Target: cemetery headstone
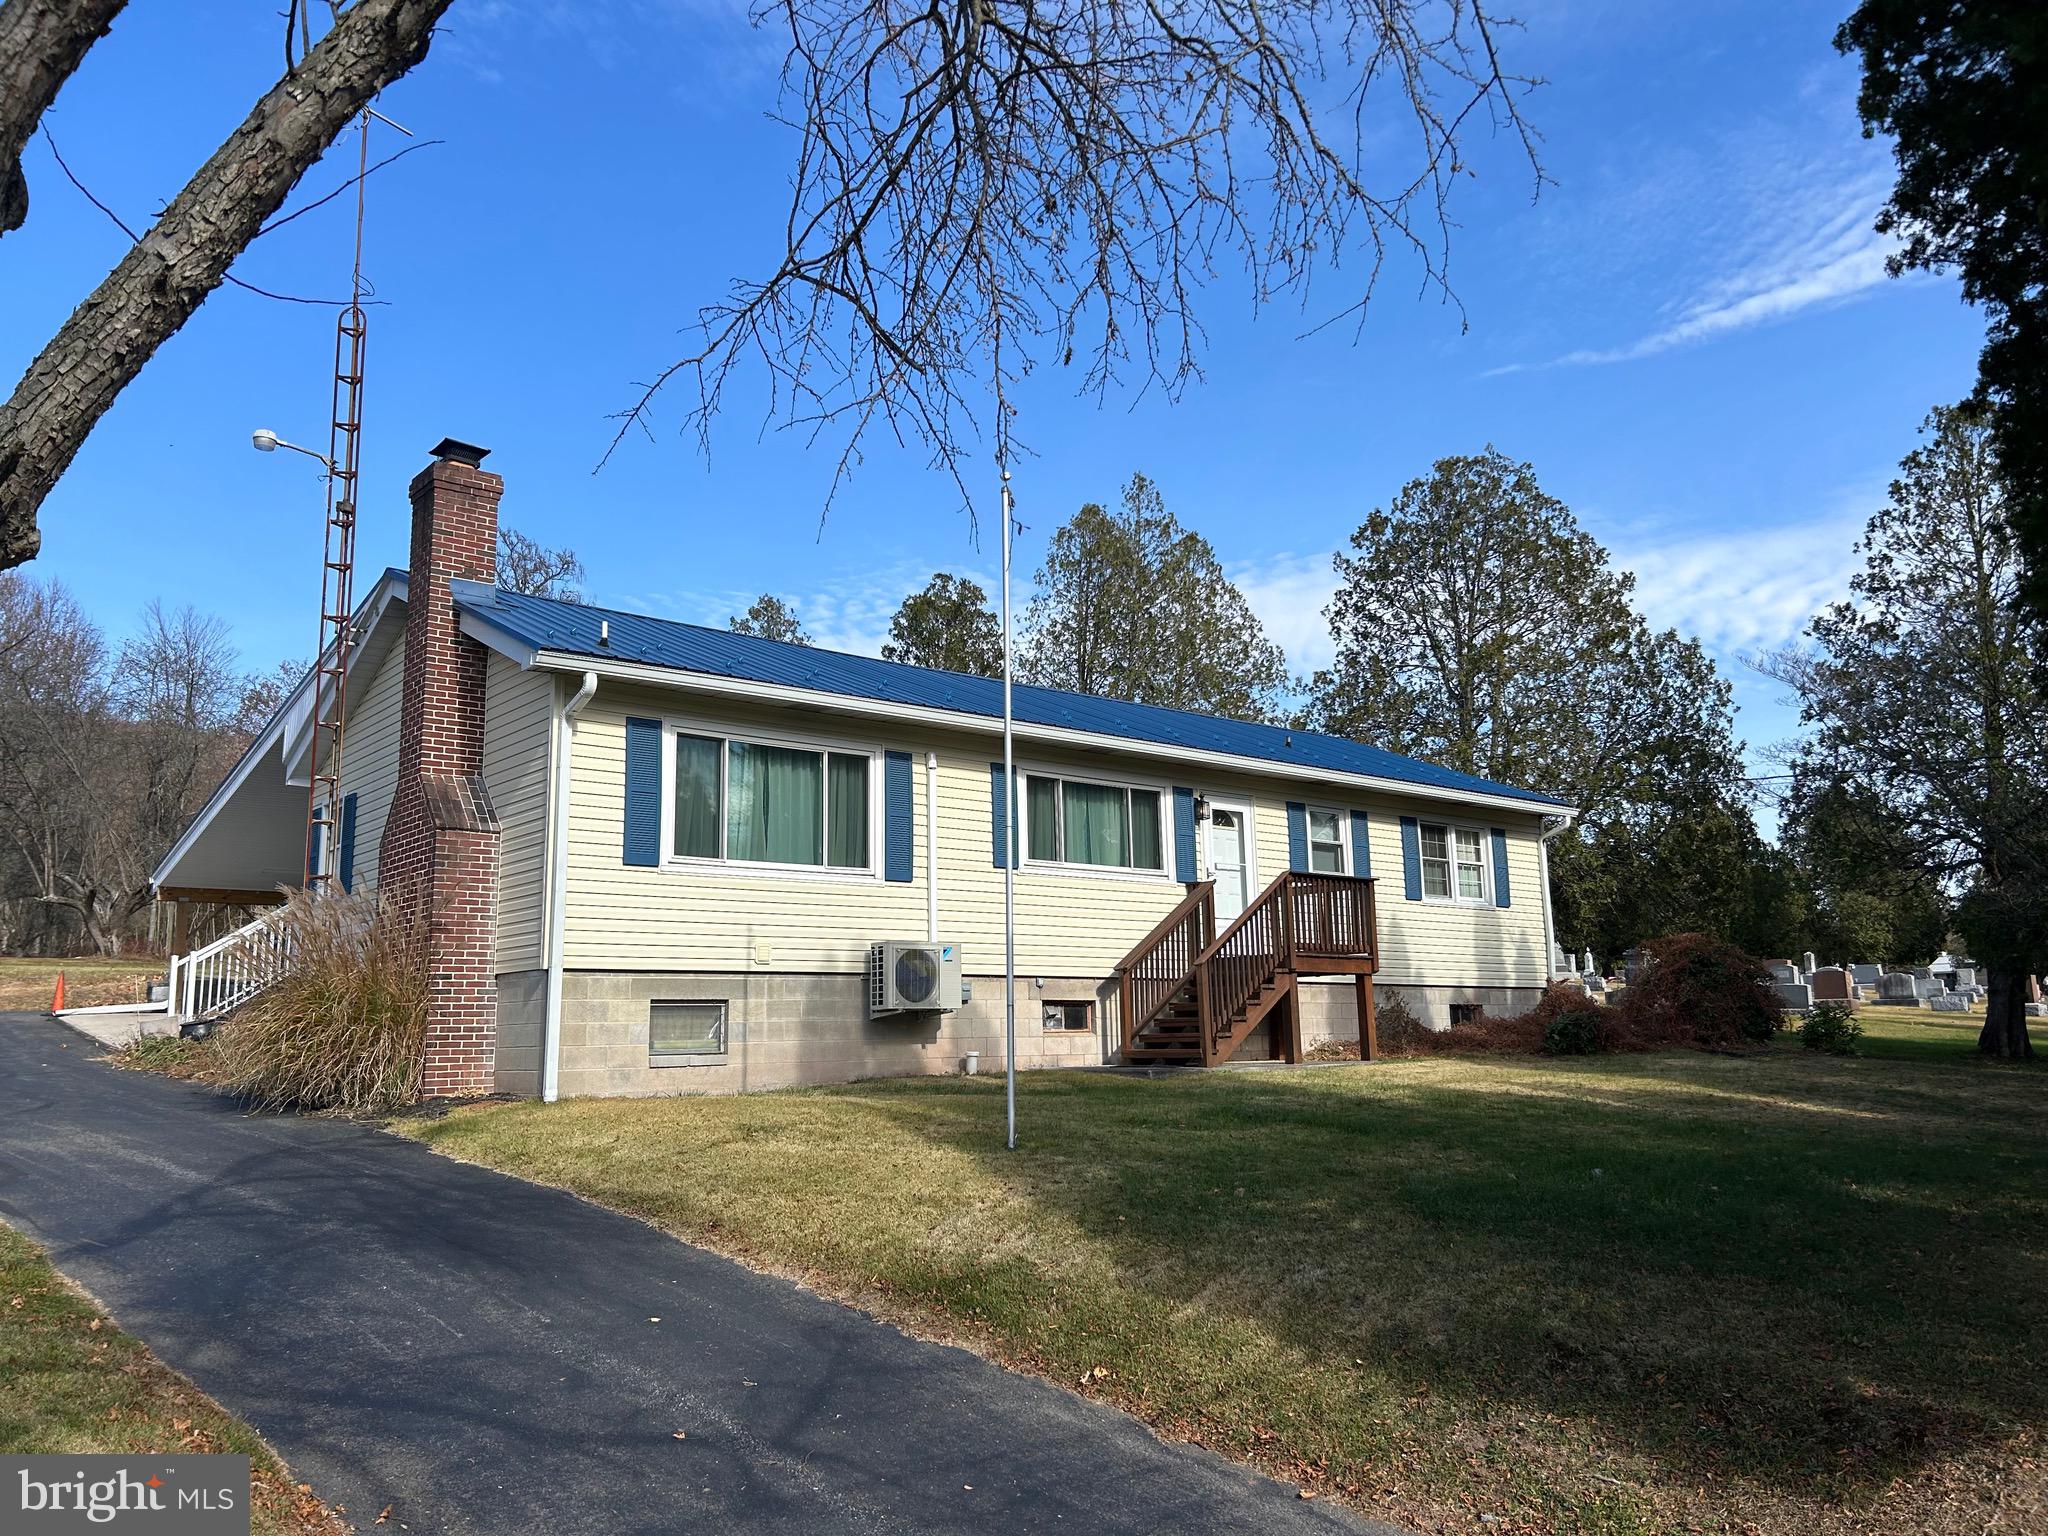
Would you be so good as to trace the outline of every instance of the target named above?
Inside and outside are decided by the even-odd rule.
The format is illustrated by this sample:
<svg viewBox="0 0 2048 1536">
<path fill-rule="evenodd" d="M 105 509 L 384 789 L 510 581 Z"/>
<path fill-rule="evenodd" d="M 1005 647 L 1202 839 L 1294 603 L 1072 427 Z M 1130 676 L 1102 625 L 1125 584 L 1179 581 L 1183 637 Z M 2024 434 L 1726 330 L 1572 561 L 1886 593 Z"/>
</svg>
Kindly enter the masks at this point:
<svg viewBox="0 0 2048 1536">
<path fill-rule="evenodd" d="M 1840 966 L 1818 968 L 1809 975 L 1808 982 L 1815 1001 L 1829 1001 L 1848 1002 L 1854 999 L 1854 985 L 1848 971 Z"/>
<path fill-rule="evenodd" d="M 1879 977 L 1877 1002 L 1882 1005 L 1918 1008 L 1924 1006 L 1923 1000 L 1917 989 L 1916 980 L 1911 974 L 1904 972 L 1885 972 Z"/>
<path fill-rule="evenodd" d="M 1794 981 L 1778 981 L 1775 986 L 1781 1005 L 1789 1011 L 1805 1012 L 1811 1009 L 1815 1001 L 1813 989 L 1805 983 Z"/>
</svg>

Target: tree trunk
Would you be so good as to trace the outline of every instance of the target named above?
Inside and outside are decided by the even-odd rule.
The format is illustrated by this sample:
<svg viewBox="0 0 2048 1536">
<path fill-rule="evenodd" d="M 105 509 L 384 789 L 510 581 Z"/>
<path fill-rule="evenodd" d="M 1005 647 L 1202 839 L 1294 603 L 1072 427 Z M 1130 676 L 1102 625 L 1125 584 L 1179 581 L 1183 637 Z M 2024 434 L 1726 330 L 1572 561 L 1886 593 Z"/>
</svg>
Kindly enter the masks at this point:
<svg viewBox="0 0 2048 1536">
<path fill-rule="evenodd" d="M 272 88 L 33 362 L 0 413 L 0 571 L 32 559 L 40 544 L 36 513 L 98 420 L 164 341 L 176 332 L 214 288 L 303 174 L 367 101 L 426 56 L 433 26 L 453 0 L 356 0 L 291 73 Z"/>
<path fill-rule="evenodd" d="M 92 45 L 106 34 L 127 0 L 7 0 L 0 4 L 0 235 L 22 226 L 28 210 L 28 190 L 21 164 L 21 154 L 43 115 Z"/>
<path fill-rule="evenodd" d="M 1979 1053 L 2001 1059 L 2018 1060 L 2031 1059 L 2034 1053 L 2027 1029 L 2025 1006 L 2027 993 L 2026 976 L 2023 972 L 1993 969 L 1988 977 L 1986 1018 L 1979 1040 Z"/>
</svg>

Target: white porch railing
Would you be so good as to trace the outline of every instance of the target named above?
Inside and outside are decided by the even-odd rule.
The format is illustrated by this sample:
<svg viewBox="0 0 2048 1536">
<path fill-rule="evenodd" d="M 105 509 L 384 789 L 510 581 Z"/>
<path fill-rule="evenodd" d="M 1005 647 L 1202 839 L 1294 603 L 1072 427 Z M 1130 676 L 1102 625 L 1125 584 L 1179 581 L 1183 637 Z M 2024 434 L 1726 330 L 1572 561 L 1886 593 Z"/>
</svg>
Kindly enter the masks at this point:
<svg viewBox="0 0 2048 1536">
<path fill-rule="evenodd" d="M 286 908 L 278 907 L 189 955 L 173 958 L 167 979 L 170 1014 L 188 1020 L 222 1015 L 260 993 L 283 974 L 291 959 L 292 935 L 281 919 Z"/>
</svg>

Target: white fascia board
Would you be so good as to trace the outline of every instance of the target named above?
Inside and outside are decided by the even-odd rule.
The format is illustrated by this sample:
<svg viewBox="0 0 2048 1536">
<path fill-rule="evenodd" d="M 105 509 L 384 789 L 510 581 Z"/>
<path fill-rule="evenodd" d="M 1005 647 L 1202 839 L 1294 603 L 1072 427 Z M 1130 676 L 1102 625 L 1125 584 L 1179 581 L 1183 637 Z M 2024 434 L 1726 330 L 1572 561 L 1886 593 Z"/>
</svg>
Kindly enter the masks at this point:
<svg viewBox="0 0 2048 1536">
<path fill-rule="evenodd" d="M 314 703 L 312 690 L 303 685 L 293 693 L 285 712 L 283 757 L 287 784 L 310 786 L 312 770 L 310 756 L 314 735 Z M 405 602 L 409 589 L 409 577 L 404 573 L 387 572 L 357 610 L 350 627 L 360 630 L 365 641 L 384 618 L 392 602 Z M 366 646 L 361 641 L 351 647 L 345 669 L 346 678 L 352 680 L 357 662 Z"/>
<path fill-rule="evenodd" d="M 1454 789 L 1381 776 L 1353 773 L 1053 726 L 1018 720 L 1013 727 L 1017 738 L 1086 750 L 1110 751 L 1239 772 L 1312 782 L 1540 817 L 1578 814 L 1575 808 L 1552 802 Z M 569 672 L 594 671 L 601 678 L 676 690 L 792 705 L 996 735 L 1001 735 L 1000 717 L 902 704 L 830 692 L 541 649 L 531 653 L 533 667 Z"/>
<path fill-rule="evenodd" d="M 524 641 L 504 630 L 485 616 L 466 606 L 460 606 L 458 610 L 460 631 L 466 636 L 507 659 L 522 670 L 533 668 L 538 653 Z"/>
</svg>

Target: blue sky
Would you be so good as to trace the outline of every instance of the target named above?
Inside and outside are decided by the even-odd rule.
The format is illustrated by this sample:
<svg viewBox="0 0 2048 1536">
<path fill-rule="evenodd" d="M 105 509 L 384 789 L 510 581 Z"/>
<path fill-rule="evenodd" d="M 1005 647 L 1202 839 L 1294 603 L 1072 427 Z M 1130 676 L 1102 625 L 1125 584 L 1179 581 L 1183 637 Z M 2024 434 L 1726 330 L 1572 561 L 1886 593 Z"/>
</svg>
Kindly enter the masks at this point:
<svg viewBox="0 0 2048 1536">
<path fill-rule="evenodd" d="M 1855 537 L 1928 408 L 1968 392 L 1983 326 L 1947 278 L 1886 279 L 1870 221 L 1889 183 L 1889 149 L 1859 137 L 1853 69 L 1828 43 L 1847 0 L 1525 0 L 1508 61 L 1549 81 L 1528 103 L 1553 183 L 1537 198 L 1506 144 L 1481 143 L 1457 205 L 1450 272 L 1465 318 L 1395 264 L 1363 327 L 1302 334 L 1340 301 L 1329 283 L 1309 310 L 1253 313 L 1239 284 L 1208 292 L 1205 379 L 1174 404 L 1155 395 L 1079 401 L 1049 372 L 1024 390 L 1019 430 L 1039 454 L 1018 471 L 1021 575 L 1060 520 L 1144 470 L 1184 521 L 1205 533 L 1300 670 L 1326 660 L 1329 558 L 1364 516 L 1440 456 L 1494 446 L 1523 459 L 1637 577 L 1648 617 L 1702 637 L 1736 683 L 1744 733 L 1758 747 L 1788 734 L 1792 719 L 1739 655 L 1793 637 L 1814 606 L 1843 592 Z M 430 58 L 379 105 L 421 137 L 445 140 L 373 179 L 367 264 L 384 305 L 371 313 L 362 560 L 370 569 L 404 560 L 406 481 L 444 434 L 491 445 L 511 526 L 583 555 L 594 601 L 717 623 L 764 589 L 788 595 L 821 642 L 874 650 L 898 601 L 939 567 L 995 578 L 996 563 L 921 452 L 876 445 L 820 527 L 834 454 L 763 426 L 764 395 L 741 379 L 707 458 L 671 428 L 592 474 L 633 385 L 679 354 L 694 310 L 767 262 L 779 229 L 791 138 L 768 118 L 779 57 L 736 0 L 633 0 L 592 8 L 556 0 L 459 0 Z M 321 493 L 313 464 L 249 450 L 253 426 L 322 446 L 332 353 L 332 314 L 222 289 L 123 395 L 44 508 L 40 575 L 60 577 L 118 635 L 151 597 L 224 615 L 252 669 L 313 648 Z M 132 7 L 62 95 L 48 123 L 72 169 L 134 223 L 170 198 L 277 72 L 274 0 Z M 63 180 L 40 141 L 30 149 L 31 221 L 0 243 L 0 358 L 14 375 L 121 253 L 123 238 Z M 345 199 L 258 243 L 235 270 L 260 286 L 316 295 L 345 290 L 350 225 Z M 353 170 L 352 144 L 307 177 L 301 201 Z"/>
</svg>

